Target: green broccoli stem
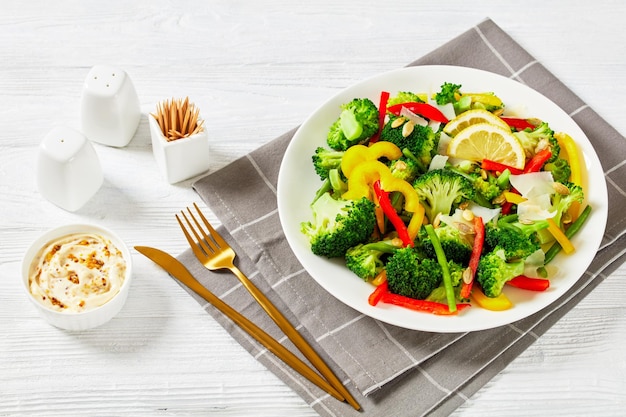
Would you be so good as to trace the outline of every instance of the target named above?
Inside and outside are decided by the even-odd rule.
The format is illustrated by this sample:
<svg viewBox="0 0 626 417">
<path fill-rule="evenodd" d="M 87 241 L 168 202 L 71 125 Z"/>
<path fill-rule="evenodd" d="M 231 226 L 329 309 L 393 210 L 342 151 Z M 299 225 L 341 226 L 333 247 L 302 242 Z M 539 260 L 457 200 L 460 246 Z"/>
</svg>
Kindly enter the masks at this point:
<svg viewBox="0 0 626 417">
<path fill-rule="evenodd" d="M 446 256 L 432 224 L 428 224 L 424 226 L 433 246 L 439 264 L 442 270 L 443 281 L 448 307 L 451 313 L 452 312 L 456 311 L 456 299 Z"/>
<path fill-rule="evenodd" d="M 416 155 L 407 148 L 403 148 L 402 151 L 403 155 L 408 158 L 414 161 L 420 171 L 424 172 L 426 171 L 428 167 L 424 166 L 424 165 L 421 160 L 418 159 Z"/>
<path fill-rule="evenodd" d="M 509 169 L 505 169 L 498 177 L 496 181 L 499 188 L 503 190 L 509 188 L 510 184 L 511 171 Z"/>
<path fill-rule="evenodd" d="M 323 195 L 331 191 L 332 190 L 332 186 L 330 180 L 331 179 L 326 178 L 319 189 L 317 191 L 310 205 L 312 205 Z"/>
<path fill-rule="evenodd" d="M 341 129 L 346 138 L 351 141 L 359 138 L 363 131 L 363 125 L 358 121 L 353 109 L 349 108 L 342 111 L 340 115 L 340 123 Z"/>
<path fill-rule="evenodd" d="M 403 246 L 399 240 L 397 244 L 392 240 L 383 240 L 364 244 L 362 249 L 377 251 L 390 254 L 395 252 Z"/>
<path fill-rule="evenodd" d="M 343 180 L 339 171 L 339 169 L 330 169 L 329 172 L 328 178 L 330 181 L 331 187 L 334 192 L 342 194 L 348 190 L 348 186 Z"/>
<path fill-rule="evenodd" d="M 477 204 L 483 207 L 491 209 L 495 207 L 496 206 L 490 202 L 483 194 L 477 191 L 474 196 L 473 201 Z"/>
<path fill-rule="evenodd" d="M 490 208 L 490 209 L 495 208 L 495 205 L 485 197 L 482 193 L 477 190 L 477 191 L 472 199 L 475 203 L 483 207 Z M 445 168 L 460 175 L 461 175 L 470 181 L 474 181 L 471 175 L 468 174 L 464 169 L 452 166 L 448 166 Z"/>
<path fill-rule="evenodd" d="M 505 227 L 518 220 L 518 215 L 516 214 L 510 214 L 508 215 L 504 215 L 500 217 L 497 221 L 499 227 Z"/>
</svg>

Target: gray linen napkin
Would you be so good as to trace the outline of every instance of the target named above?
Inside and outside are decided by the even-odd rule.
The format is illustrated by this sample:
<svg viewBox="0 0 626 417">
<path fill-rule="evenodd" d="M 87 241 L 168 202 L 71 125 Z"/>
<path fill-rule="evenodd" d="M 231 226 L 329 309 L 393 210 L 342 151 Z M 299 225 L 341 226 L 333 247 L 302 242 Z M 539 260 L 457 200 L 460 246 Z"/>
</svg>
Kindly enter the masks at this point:
<svg viewBox="0 0 626 417">
<path fill-rule="evenodd" d="M 410 65 L 445 64 L 479 68 L 510 77 L 538 90 L 562 107 L 580 126 L 593 144 L 602 162 L 609 188 L 609 220 L 601 248 L 591 265 L 576 285 L 558 301 L 532 316 L 506 326 L 488 330 L 461 334 L 440 334 L 407 330 L 382 323 L 362 315 L 341 303 L 316 284 L 297 261 L 284 238 L 277 213 L 276 190 L 278 171 L 285 150 L 295 131 L 290 131 L 220 170 L 197 181 L 193 187 L 222 223 L 220 231 L 236 250 L 239 266 L 287 316 L 347 385 L 364 409 L 360 413 L 322 392 L 261 347 L 212 307 L 192 294 L 219 323 L 224 326 L 241 345 L 294 390 L 322 416 L 388 416 L 447 415 L 460 405 L 516 357 L 625 260 L 625 240 L 626 216 L 618 210 L 625 203 L 626 143 L 623 137 L 602 119 L 493 22 L 485 21 Z M 230 273 L 209 272 L 197 262 L 189 250 L 178 256 L 204 285 L 288 346 L 293 352 L 297 351 Z"/>
</svg>

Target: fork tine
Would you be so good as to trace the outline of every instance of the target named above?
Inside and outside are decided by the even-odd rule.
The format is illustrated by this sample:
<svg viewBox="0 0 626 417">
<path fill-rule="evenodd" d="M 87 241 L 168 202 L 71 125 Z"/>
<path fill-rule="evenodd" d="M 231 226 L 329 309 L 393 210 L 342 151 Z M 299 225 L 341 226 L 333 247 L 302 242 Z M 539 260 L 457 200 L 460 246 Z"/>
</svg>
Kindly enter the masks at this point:
<svg viewBox="0 0 626 417">
<path fill-rule="evenodd" d="M 175 216 L 188 242 L 194 253 L 198 258 L 202 258 L 206 257 L 206 255 L 193 238 L 189 233 L 187 229 L 182 221 L 178 215 L 176 214 Z M 185 214 L 181 212 L 183 215 Z"/>
<path fill-rule="evenodd" d="M 218 232 L 213 228 L 204 215 L 196 203 L 194 202 L 193 204 L 202 220 L 205 225 L 209 230 L 209 234 L 213 237 L 218 246 L 222 247 L 223 246 L 228 246 L 228 245 Z"/>
<path fill-rule="evenodd" d="M 198 232 L 185 213 L 182 210 L 181 213 L 188 225 L 196 239 L 196 244 L 200 246 L 204 251 L 206 255 L 211 255 L 219 249 L 215 244 L 210 238 L 206 236 L 200 225 L 193 215 L 189 209 L 187 209 L 191 217 L 195 223 L 200 232 Z"/>
</svg>

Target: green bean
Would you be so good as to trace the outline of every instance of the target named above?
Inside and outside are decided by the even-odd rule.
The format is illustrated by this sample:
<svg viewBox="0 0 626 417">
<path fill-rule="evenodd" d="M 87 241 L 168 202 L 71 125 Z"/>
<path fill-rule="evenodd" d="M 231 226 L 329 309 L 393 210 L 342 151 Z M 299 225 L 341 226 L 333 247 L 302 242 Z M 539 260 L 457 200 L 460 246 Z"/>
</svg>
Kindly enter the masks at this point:
<svg viewBox="0 0 626 417">
<path fill-rule="evenodd" d="M 591 206 L 587 205 L 579 216 L 569 227 L 565 232 L 566 237 L 569 239 L 577 233 L 587 219 L 591 211 Z M 546 251 L 544 265 L 549 263 L 559 252 L 561 250 L 561 246 L 556 242 Z"/>
</svg>

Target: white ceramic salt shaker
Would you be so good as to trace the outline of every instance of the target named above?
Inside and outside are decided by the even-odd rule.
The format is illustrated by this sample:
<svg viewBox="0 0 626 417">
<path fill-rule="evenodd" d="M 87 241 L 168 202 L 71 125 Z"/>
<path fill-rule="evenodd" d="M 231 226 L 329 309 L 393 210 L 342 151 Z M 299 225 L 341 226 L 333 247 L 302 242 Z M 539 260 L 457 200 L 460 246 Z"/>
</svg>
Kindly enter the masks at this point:
<svg viewBox="0 0 626 417">
<path fill-rule="evenodd" d="M 71 128 L 63 126 L 54 127 L 44 138 L 39 147 L 36 173 L 38 189 L 43 196 L 56 205 L 68 211 L 75 211 L 81 208 L 99 189 L 103 182 L 103 174 L 97 154 L 91 142 L 81 133 Z"/>
<path fill-rule="evenodd" d="M 132 81 L 125 71 L 112 66 L 102 65 L 92 67 L 84 82 L 81 99 L 81 130 L 89 140 L 106 145 L 116 147 L 125 147 L 133 137 L 141 118 L 140 102 Z"/>
<path fill-rule="evenodd" d="M 200 174 L 209 169 L 209 144 L 207 131 L 204 129 L 197 133 L 184 138 L 170 141 L 164 136 L 157 120 L 152 115 L 148 115 L 153 153 L 157 165 L 163 177 L 171 184 L 179 182 Z"/>
</svg>

